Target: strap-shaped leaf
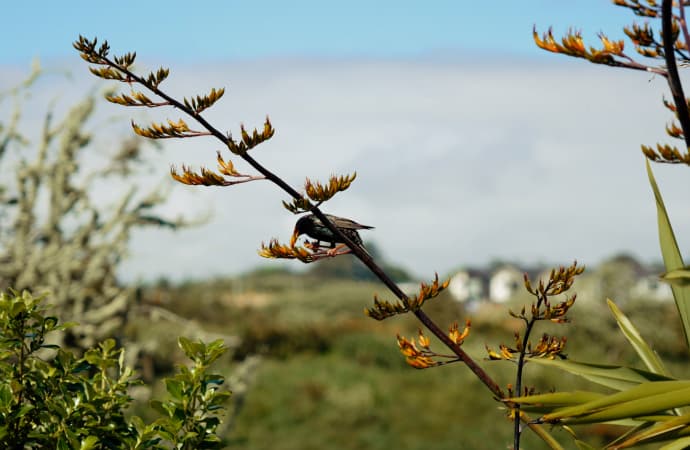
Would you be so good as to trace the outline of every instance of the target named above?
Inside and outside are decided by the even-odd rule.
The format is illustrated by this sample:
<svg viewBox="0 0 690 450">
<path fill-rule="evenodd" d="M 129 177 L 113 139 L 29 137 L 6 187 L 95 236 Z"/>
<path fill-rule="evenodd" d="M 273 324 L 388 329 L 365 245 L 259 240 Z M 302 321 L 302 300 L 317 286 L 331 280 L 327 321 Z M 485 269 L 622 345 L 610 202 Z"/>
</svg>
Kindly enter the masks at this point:
<svg viewBox="0 0 690 450">
<path fill-rule="evenodd" d="M 669 409 L 690 404 L 690 380 L 674 380 L 643 383 L 632 388 L 575 406 L 563 408 L 542 417 L 543 421 L 551 422 L 566 421 L 570 423 L 587 423 L 618 420 L 627 418 L 660 414 Z"/>
<path fill-rule="evenodd" d="M 658 440 L 663 438 L 663 436 L 687 427 L 690 422 L 690 414 L 685 415 L 664 420 L 631 435 L 626 439 L 620 442 L 616 446 L 616 448 L 625 448 L 646 441 L 653 439 Z"/>
<path fill-rule="evenodd" d="M 684 265 L 672 227 L 668 217 L 664 203 L 648 160 L 646 160 L 646 167 L 649 180 L 651 186 L 656 200 L 659 236 L 660 245 L 665 267 L 667 272 L 682 269 Z M 690 346 L 690 286 L 682 286 L 671 284 L 673 294 L 681 319 L 686 340 Z"/>
<path fill-rule="evenodd" d="M 662 447 L 661 446 L 659 450 L 681 450 L 686 449 L 689 445 L 690 447 L 690 437 L 684 437 Z"/>
<path fill-rule="evenodd" d="M 685 267 L 683 268 L 674 270 L 667 272 L 661 276 L 663 280 L 671 284 L 680 286 L 682 287 L 690 285 L 690 267 Z"/>
<path fill-rule="evenodd" d="M 613 301 L 607 298 L 607 303 L 613 314 L 617 322 L 619 327 L 625 336 L 642 360 L 647 368 L 652 372 L 658 374 L 671 378 L 671 377 L 656 353 L 651 348 L 643 338 L 637 329 L 622 311 L 617 307 Z"/>
<path fill-rule="evenodd" d="M 607 395 L 601 393 L 589 391 L 571 391 L 569 392 L 555 392 L 543 394 L 538 394 L 512 398 L 509 399 L 510 402 L 520 403 L 522 405 L 540 405 L 549 406 L 554 408 L 579 405 L 603 398 Z"/>
<path fill-rule="evenodd" d="M 653 381 L 663 381 L 672 380 L 672 378 L 661 374 L 633 368 L 618 366 L 584 363 L 569 360 L 547 359 L 535 358 L 528 360 L 532 363 L 555 367 L 568 372 L 582 377 L 595 383 L 620 391 L 632 388 L 642 383 Z"/>
</svg>

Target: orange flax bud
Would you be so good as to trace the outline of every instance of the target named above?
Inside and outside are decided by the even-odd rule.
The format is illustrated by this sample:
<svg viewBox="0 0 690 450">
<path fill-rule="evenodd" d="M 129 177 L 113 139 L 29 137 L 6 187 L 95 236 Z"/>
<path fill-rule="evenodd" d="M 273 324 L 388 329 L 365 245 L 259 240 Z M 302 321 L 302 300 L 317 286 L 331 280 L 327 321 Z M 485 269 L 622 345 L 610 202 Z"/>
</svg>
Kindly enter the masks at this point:
<svg viewBox="0 0 690 450">
<path fill-rule="evenodd" d="M 459 327 L 457 321 L 454 321 L 449 328 L 449 332 L 448 335 L 449 337 L 454 343 L 459 344 L 461 343 L 460 336 L 460 334 L 458 328 Z"/>
<path fill-rule="evenodd" d="M 418 369 L 424 369 L 438 365 L 430 357 L 426 357 L 422 356 L 423 357 L 406 358 L 406 363 L 411 366 Z"/>
<path fill-rule="evenodd" d="M 603 45 L 605 51 L 614 55 L 621 56 L 623 52 L 624 48 L 624 40 L 614 41 L 610 41 L 603 33 L 599 33 L 599 37 Z"/>
<path fill-rule="evenodd" d="M 501 353 L 501 358 L 509 360 L 513 358 L 513 352 L 506 346 L 502 344 L 499 346 Z"/>
<path fill-rule="evenodd" d="M 540 37 L 536 30 L 536 26 L 533 29 L 533 38 L 536 45 L 544 50 L 556 53 L 560 53 L 561 52 L 559 47 L 554 40 L 551 27 L 550 29 Z"/>
<path fill-rule="evenodd" d="M 430 344 L 430 341 L 428 337 L 424 335 L 422 330 L 420 328 L 418 331 L 418 341 L 420 346 L 424 348 L 429 348 Z"/>
<path fill-rule="evenodd" d="M 400 350 L 403 355 L 409 358 L 414 357 L 421 356 L 422 354 L 416 347 L 414 343 L 406 338 L 398 334 L 397 339 Z"/>
<path fill-rule="evenodd" d="M 240 174 L 234 169 L 234 165 L 230 160 L 226 161 L 223 159 L 221 154 L 218 150 L 217 155 L 217 161 L 219 168 L 220 173 L 230 176 L 239 176 Z"/>
<path fill-rule="evenodd" d="M 568 34 L 562 38 L 563 47 L 567 50 L 570 55 L 582 57 L 586 55 L 586 50 L 582 38 L 580 31 L 569 30 Z"/>
<path fill-rule="evenodd" d="M 275 133 L 275 129 L 273 128 L 269 118 L 267 115 L 264 125 L 262 136 L 264 139 L 268 139 L 272 137 Z"/>
<path fill-rule="evenodd" d="M 669 136 L 676 138 L 682 138 L 683 136 L 683 130 L 674 123 L 670 123 L 672 124 L 666 125 L 666 131 Z"/>
<path fill-rule="evenodd" d="M 471 320 L 467 319 L 465 323 L 465 327 L 462 332 L 459 336 L 459 341 L 461 342 L 457 342 L 460 344 L 466 339 L 470 332 L 471 324 Z"/>
<path fill-rule="evenodd" d="M 487 346 L 485 346 L 486 352 L 487 350 L 488 355 L 491 360 L 500 360 L 504 359 L 502 355 L 494 351 L 494 350 Z"/>
</svg>

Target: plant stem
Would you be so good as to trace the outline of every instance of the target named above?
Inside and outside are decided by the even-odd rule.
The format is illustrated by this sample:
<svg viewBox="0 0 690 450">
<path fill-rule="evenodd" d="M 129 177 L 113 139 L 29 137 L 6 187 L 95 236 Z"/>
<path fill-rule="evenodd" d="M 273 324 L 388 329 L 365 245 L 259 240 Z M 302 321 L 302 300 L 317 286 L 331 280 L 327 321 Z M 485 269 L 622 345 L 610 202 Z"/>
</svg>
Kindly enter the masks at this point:
<svg viewBox="0 0 690 450">
<path fill-rule="evenodd" d="M 676 108 L 677 116 L 682 128 L 685 142 L 686 148 L 690 147 L 690 113 L 680 79 L 676 62 L 674 44 L 672 29 L 673 21 L 672 8 L 673 4 L 672 0 L 663 0 L 661 8 L 661 14 L 664 56 L 667 69 L 667 80 Z M 685 8 L 681 3 L 680 8 Z"/>
<path fill-rule="evenodd" d="M 525 357 L 529 340 L 529 337 L 533 328 L 536 319 L 533 316 L 527 323 L 522 342 L 522 347 L 518 361 L 517 368 L 515 386 L 515 395 L 521 396 L 523 371 L 525 363 Z M 514 405 L 514 449 L 519 449 L 520 445 L 521 432 L 520 427 L 520 420 L 517 419 L 520 415 L 520 403 Z M 538 300 L 538 305 L 542 301 Z"/>
<path fill-rule="evenodd" d="M 526 361 L 526 355 L 528 348 L 529 340 L 534 326 L 536 322 L 540 317 L 539 309 L 546 302 L 548 294 L 547 293 L 552 286 L 551 279 L 546 285 L 542 291 L 541 287 L 537 294 L 536 311 L 529 319 L 523 318 L 526 324 L 525 330 L 522 340 L 522 344 L 517 364 L 517 368 L 515 386 L 515 393 L 518 397 L 522 395 L 522 387 L 523 373 Z M 520 403 L 514 405 L 514 448 L 519 449 L 521 434 L 519 417 L 523 415 L 520 409 Z"/>
</svg>

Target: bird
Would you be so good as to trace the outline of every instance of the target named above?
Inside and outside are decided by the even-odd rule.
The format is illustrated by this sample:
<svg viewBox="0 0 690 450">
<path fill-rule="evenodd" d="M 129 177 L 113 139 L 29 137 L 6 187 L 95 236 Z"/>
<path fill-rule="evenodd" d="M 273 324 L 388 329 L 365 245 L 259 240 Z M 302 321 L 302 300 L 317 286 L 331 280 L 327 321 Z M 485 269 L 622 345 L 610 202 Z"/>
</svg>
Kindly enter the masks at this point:
<svg viewBox="0 0 690 450">
<path fill-rule="evenodd" d="M 300 235 L 305 234 L 310 237 L 317 240 L 317 246 L 321 247 L 321 240 L 330 243 L 331 250 L 328 252 L 335 255 L 338 248 L 344 247 L 345 243 L 326 226 L 322 222 L 319 218 L 312 214 L 310 214 L 300 218 L 296 223 L 291 240 L 291 245 L 293 248 L 297 240 Z M 352 220 L 328 214 L 324 215 L 346 236 L 354 243 L 363 248 L 363 244 L 360 236 L 357 230 L 368 229 L 372 229 L 375 227 L 360 224 Z M 337 242 L 340 246 L 336 247 Z"/>
</svg>

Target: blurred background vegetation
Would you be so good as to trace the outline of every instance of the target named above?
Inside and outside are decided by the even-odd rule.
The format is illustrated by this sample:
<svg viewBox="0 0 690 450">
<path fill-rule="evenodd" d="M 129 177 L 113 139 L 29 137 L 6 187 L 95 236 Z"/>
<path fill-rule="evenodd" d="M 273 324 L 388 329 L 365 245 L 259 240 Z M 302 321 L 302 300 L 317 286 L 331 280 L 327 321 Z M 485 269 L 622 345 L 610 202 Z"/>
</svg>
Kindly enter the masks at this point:
<svg viewBox="0 0 690 450">
<path fill-rule="evenodd" d="M 373 293 L 386 294 L 382 284 L 339 273 L 324 279 L 322 266 L 316 264 L 312 271 L 298 273 L 282 269 L 260 268 L 232 278 L 174 283 L 162 280 L 142 288 L 143 303 L 157 305 L 189 319 L 209 331 L 236 336 L 238 344 L 226 364 L 229 375 L 237 363 L 252 354 L 261 360 L 254 366 L 229 434 L 230 448 L 332 449 L 485 449 L 506 448 L 511 438 L 511 426 L 499 404 L 489 397 L 483 386 L 461 364 L 421 371 L 407 367 L 395 343 L 396 332 L 412 337 L 419 327 L 414 318 L 405 316 L 378 323 L 362 315 L 362 309 L 370 304 Z M 567 354 L 574 360 L 595 361 L 604 364 L 627 364 L 643 368 L 607 310 L 601 291 L 622 292 L 626 279 L 613 277 L 612 266 L 627 267 L 624 258 L 616 257 L 586 272 L 574 286 L 580 294 L 569 325 L 540 330 L 568 335 Z M 478 360 L 485 360 L 485 344 L 512 343 L 513 334 L 521 324 L 507 314 L 509 307 L 517 311 L 529 298 L 520 290 L 505 304 L 483 302 L 470 306 L 455 301 L 447 291 L 428 305 L 428 312 L 440 325 L 472 317 L 473 328 L 464 348 Z M 688 375 L 682 331 L 672 302 L 630 297 L 623 306 L 677 376 Z M 564 373 L 527 365 L 527 383 L 544 392 L 585 387 L 587 382 Z M 487 369 L 504 385 L 511 382 L 515 369 L 507 363 L 486 361 Z M 599 426 L 585 429 L 585 433 L 601 436 L 600 443 L 611 437 L 616 428 Z M 162 347 L 156 358 L 163 374 L 167 368 L 162 362 L 177 357 L 169 351 L 172 346 Z M 152 338 L 159 340 L 164 332 L 172 343 L 176 329 L 152 331 Z M 543 448 L 543 444 L 526 433 L 525 448 Z M 346 265 L 353 257 L 337 257 L 338 265 Z M 556 432 L 562 442 L 570 441 L 564 432 Z"/>
</svg>

